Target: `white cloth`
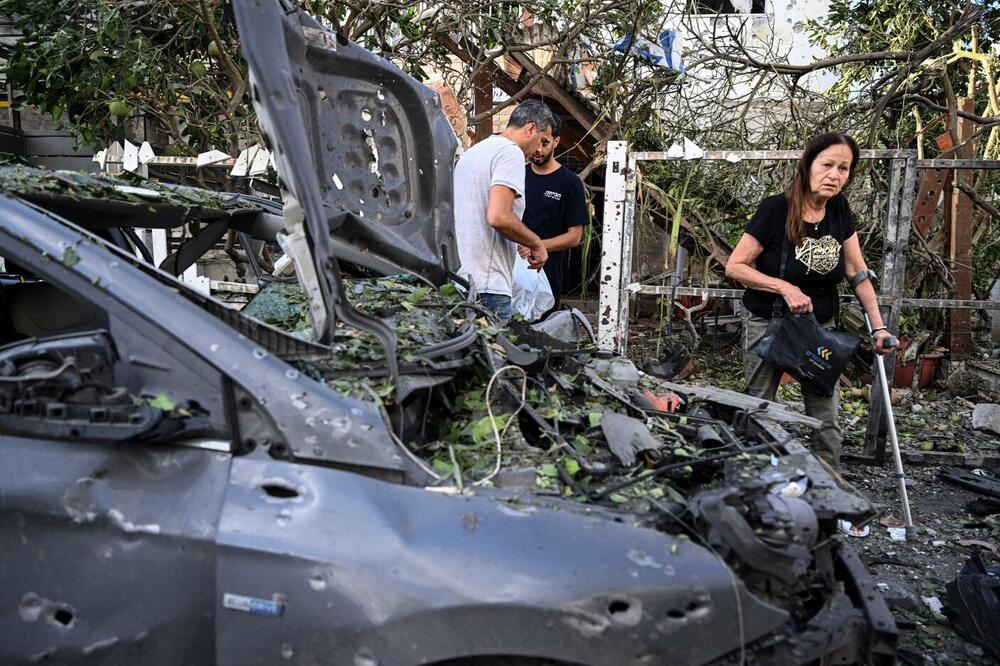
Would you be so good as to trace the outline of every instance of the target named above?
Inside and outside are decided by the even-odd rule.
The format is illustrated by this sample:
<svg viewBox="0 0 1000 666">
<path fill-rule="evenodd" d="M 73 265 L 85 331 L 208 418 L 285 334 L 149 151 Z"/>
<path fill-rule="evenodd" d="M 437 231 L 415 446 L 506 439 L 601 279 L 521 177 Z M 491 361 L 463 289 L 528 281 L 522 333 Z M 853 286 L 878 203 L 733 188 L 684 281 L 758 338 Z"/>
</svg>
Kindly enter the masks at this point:
<svg viewBox="0 0 1000 666">
<path fill-rule="evenodd" d="M 496 185 L 507 186 L 516 193 L 512 211 L 518 218 L 522 218 L 525 206 L 524 197 L 525 155 L 516 143 L 500 135 L 494 135 L 476 144 L 464 153 L 455 167 L 454 184 L 456 238 L 460 262 L 459 275 L 473 283 L 479 293 L 488 293 L 513 296 L 512 273 L 516 251 L 516 244 L 508 240 L 487 224 L 487 207 L 490 188 Z"/>
<path fill-rule="evenodd" d="M 526 260 L 516 254 L 512 275 L 513 279 L 512 308 L 515 314 L 520 314 L 526 321 L 534 321 L 538 319 L 555 305 L 555 300 L 548 279 L 543 271 L 530 269 Z"/>
</svg>

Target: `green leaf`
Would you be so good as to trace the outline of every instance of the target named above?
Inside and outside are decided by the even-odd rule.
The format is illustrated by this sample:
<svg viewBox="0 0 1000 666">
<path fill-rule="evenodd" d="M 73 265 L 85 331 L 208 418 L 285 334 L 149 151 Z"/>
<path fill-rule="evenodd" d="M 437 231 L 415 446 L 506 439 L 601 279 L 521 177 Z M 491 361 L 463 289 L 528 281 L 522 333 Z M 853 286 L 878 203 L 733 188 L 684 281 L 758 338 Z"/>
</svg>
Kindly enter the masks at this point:
<svg viewBox="0 0 1000 666">
<path fill-rule="evenodd" d="M 628 498 L 624 495 L 617 493 L 613 493 L 608 497 L 614 502 L 620 504 L 628 502 Z"/>
<path fill-rule="evenodd" d="M 581 469 L 579 463 L 575 459 L 569 458 L 563 459 L 563 466 L 566 471 L 570 477 L 575 478 Z"/>
<path fill-rule="evenodd" d="M 429 289 L 425 287 L 420 287 L 409 294 L 405 297 L 405 301 L 412 304 L 420 303 L 427 296 Z"/>
<path fill-rule="evenodd" d="M 432 461 L 432 465 L 440 474 L 451 477 L 454 474 L 455 468 L 450 462 L 437 458 Z"/>
<path fill-rule="evenodd" d="M 449 296 L 454 296 L 459 294 L 458 289 L 453 284 L 449 283 L 445 283 L 439 287 L 439 291 L 442 295 Z"/>
<path fill-rule="evenodd" d="M 481 444 L 488 442 L 495 441 L 495 436 L 490 417 L 486 416 L 474 422 L 471 427 L 471 433 L 476 443 Z M 497 432 L 502 432 L 509 417 L 501 416 L 494 416 Z"/>
<path fill-rule="evenodd" d="M 589 412 L 588 416 L 590 427 L 596 427 L 600 425 L 602 414 L 598 412 Z"/>
<path fill-rule="evenodd" d="M 667 486 L 666 489 L 667 493 L 671 500 L 683 506 L 688 506 L 687 498 L 680 494 L 676 489 L 671 486 Z"/>
<path fill-rule="evenodd" d="M 176 404 L 168 397 L 164 394 L 159 394 L 147 401 L 150 406 L 165 412 L 170 412 L 176 409 Z"/>
<path fill-rule="evenodd" d="M 555 464 L 549 463 L 545 463 L 538 468 L 538 473 L 543 476 L 551 478 L 558 477 L 558 470 Z"/>
<path fill-rule="evenodd" d="M 573 446 L 581 455 L 586 457 L 592 453 L 593 447 L 589 439 L 585 436 L 581 434 L 576 434 L 573 439 Z"/>
</svg>

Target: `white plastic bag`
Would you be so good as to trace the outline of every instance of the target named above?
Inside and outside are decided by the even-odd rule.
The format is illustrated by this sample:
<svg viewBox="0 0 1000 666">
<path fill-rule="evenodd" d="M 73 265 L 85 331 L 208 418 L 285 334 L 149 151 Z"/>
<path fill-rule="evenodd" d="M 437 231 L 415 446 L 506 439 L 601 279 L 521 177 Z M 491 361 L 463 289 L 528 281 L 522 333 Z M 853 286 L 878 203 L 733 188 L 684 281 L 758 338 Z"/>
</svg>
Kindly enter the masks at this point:
<svg viewBox="0 0 1000 666">
<path fill-rule="evenodd" d="M 520 314 L 526 321 L 535 321 L 555 305 L 555 299 L 544 271 L 531 269 L 525 259 L 516 254 L 512 275 L 513 281 L 512 306 L 514 314 Z"/>
</svg>

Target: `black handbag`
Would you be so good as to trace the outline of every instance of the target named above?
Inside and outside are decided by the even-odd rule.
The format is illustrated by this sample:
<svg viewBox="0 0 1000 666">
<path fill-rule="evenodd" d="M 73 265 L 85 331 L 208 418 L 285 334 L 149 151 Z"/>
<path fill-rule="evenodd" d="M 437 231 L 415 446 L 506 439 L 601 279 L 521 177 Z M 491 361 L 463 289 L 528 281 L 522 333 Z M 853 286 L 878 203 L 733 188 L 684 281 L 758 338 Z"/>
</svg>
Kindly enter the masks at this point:
<svg viewBox="0 0 1000 666">
<path fill-rule="evenodd" d="M 775 365 L 822 395 L 832 396 L 839 378 L 860 345 L 860 339 L 848 333 L 823 329 L 813 313 L 800 314 L 786 313 L 784 300 L 779 294 L 775 299 L 771 319 L 766 332 L 754 350 L 760 358 Z M 785 238 L 782 246 L 779 279 L 784 279 L 790 242 Z"/>
</svg>

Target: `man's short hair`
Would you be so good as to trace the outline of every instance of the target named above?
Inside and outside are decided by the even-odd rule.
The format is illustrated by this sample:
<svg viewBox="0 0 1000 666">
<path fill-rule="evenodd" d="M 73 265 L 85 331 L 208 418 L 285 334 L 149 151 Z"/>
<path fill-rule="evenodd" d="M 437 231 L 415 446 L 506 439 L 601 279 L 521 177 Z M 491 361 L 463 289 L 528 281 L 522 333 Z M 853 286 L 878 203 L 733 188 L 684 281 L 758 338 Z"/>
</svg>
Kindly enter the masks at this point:
<svg viewBox="0 0 1000 666">
<path fill-rule="evenodd" d="M 542 101 L 535 99 L 528 99 L 518 105 L 511 114 L 508 123 L 508 127 L 520 128 L 531 122 L 535 123 L 540 132 L 552 127 L 555 134 L 557 120 L 555 116 L 551 111 Z"/>
<path fill-rule="evenodd" d="M 558 138 L 560 134 L 560 130 L 562 122 L 561 118 L 553 113 L 552 114 L 553 118 L 553 122 L 551 128 L 551 134 L 553 138 Z"/>
</svg>

